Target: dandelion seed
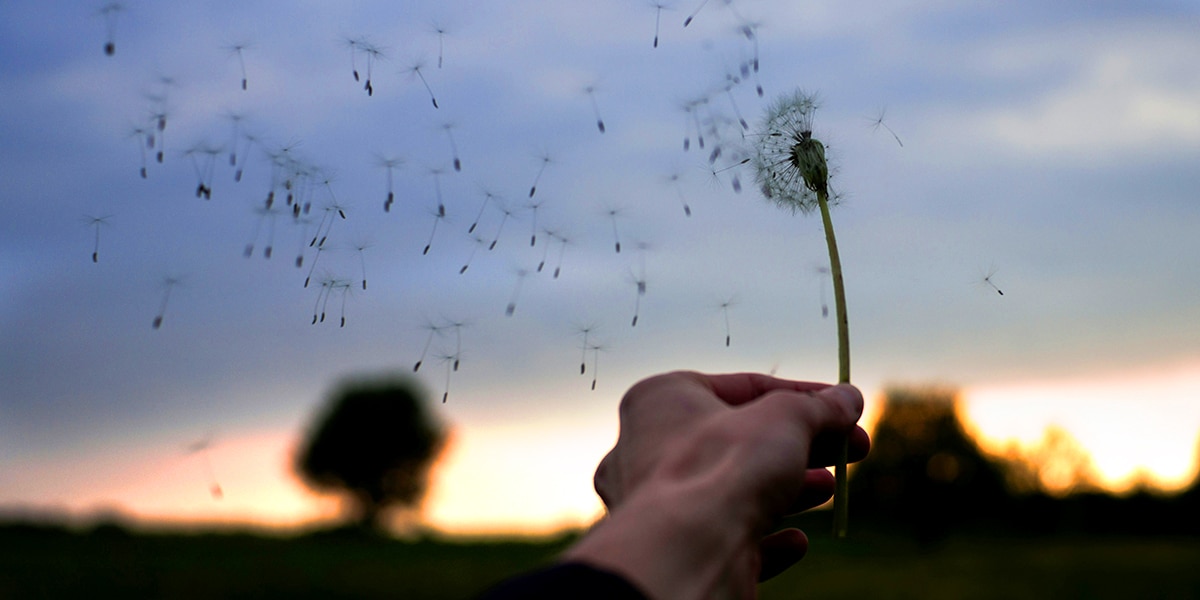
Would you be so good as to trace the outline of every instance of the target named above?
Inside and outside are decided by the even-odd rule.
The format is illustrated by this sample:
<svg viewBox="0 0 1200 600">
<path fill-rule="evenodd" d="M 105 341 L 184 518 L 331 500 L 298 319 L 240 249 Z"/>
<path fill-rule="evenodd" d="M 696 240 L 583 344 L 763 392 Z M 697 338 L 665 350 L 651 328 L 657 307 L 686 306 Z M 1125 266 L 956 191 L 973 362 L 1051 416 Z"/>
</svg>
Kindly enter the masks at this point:
<svg viewBox="0 0 1200 600">
<path fill-rule="evenodd" d="M 559 234 L 558 239 L 560 243 L 558 258 L 553 274 L 553 279 L 558 279 L 560 274 L 563 260 L 566 248 L 570 241 L 566 236 L 560 235 Z"/>
<path fill-rule="evenodd" d="M 300 226 L 299 247 L 297 255 L 294 263 L 296 268 L 302 268 L 305 250 L 308 246 L 307 240 L 308 238 L 308 230 L 312 223 L 311 218 L 297 218 L 295 222 Z M 305 287 L 308 285 L 306 281 Z"/>
<path fill-rule="evenodd" d="M 421 255 L 427 255 L 431 248 L 431 246 L 437 231 L 439 222 L 446 218 L 444 210 L 432 210 L 431 213 L 434 218 L 434 220 L 432 228 L 426 244 Z"/>
<path fill-rule="evenodd" d="M 842 270 L 830 213 L 829 171 L 825 155 L 825 146 L 813 136 L 813 119 L 817 106 L 816 96 L 799 91 L 782 97 L 768 109 L 754 160 L 756 180 L 766 198 L 784 208 L 805 213 L 820 210 L 829 253 L 829 265 L 834 291 L 838 331 L 839 383 L 850 383 L 850 364 L 848 322 Z M 844 539 L 847 529 L 847 482 L 846 457 L 848 445 L 843 445 L 841 457 L 835 466 L 834 535 Z"/>
<path fill-rule="evenodd" d="M 140 153 L 140 167 L 139 174 L 142 179 L 148 179 L 147 158 L 147 148 L 154 148 L 154 138 L 152 133 L 148 130 L 142 127 L 134 127 L 131 131 L 130 136 L 136 138 Z"/>
<path fill-rule="evenodd" d="M 752 161 L 752 158 L 745 158 L 719 169 L 714 169 L 710 170 L 711 181 L 716 185 L 721 185 L 720 174 L 734 169 L 734 171 L 730 176 L 730 183 L 731 187 L 735 193 L 740 193 L 742 189 L 739 172 L 735 170 Z"/>
<path fill-rule="evenodd" d="M 185 155 L 189 157 L 198 181 L 194 196 L 198 198 L 211 199 L 213 174 L 215 167 L 216 156 L 221 153 L 222 149 L 201 143 L 185 151 Z"/>
<path fill-rule="evenodd" d="M 606 210 L 606 212 L 610 219 L 614 240 L 615 252 L 619 254 L 621 250 L 620 236 L 619 235 L 617 220 L 617 216 L 622 212 L 622 209 L 616 208 L 610 208 Z"/>
<path fill-rule="evenodd" d="M 426 357 L 435 336 L 439 335 L 445 327 L 437 325 L 431 322 L 428 322 L 422 327 L 430 332 L 429 333 L 424 344 L 423 349 L 419 358 L 414 365 L 413 370 L 414 372 L 418 372 Z"/>
<path fill-rule="evenodd" d="M 206 188 L 204 194 L 206 200 L 211 199 L 212 187 L 214 179 L 214 172 L 217 157 L 224 151 L 219 147 L 204 147 L 201 152 L 204 154 L 205 169 L 204 178 L 206 182 Z"/>
<path fill-rule="evenodd" d="M 532 247 L 536 246 L 537 234 L 538 229 L 537 226 L 538 211 L 543 202 L 535 202 L 525 205 L 530 210 L 532 215 L 530 245 Z M 539 267 L 538 271 L 540 272 L 541 268 Z"/>
<path fill-rule="evenodd" d="M 365 53 L 367 65 L 364 88 L 367 92 L 369 96 L 373 96 L 373 90 L 372 77 L 373 65 L 375 61 L 383 59 L 384 55 L 381 48 L 360 39 L 358 43 L 359 48 Z"/>
<path fill-rule="evenodd" d="M 502 212 L 503 216 L 498 226 L 495 234 L 488 248 L 489 251 L 495 248 L 505 225 L 507 221 L 515 212 L 502 205 L 504 204 L 497 203 L 497 208 Z"/>
<path fill-rule="evenodd" d="M 982 278 L 981 283 L 985 284 L 1002 296 L 1004 295 L 1004 292 L 993 282 L 992 277 L 999 271 L 993 264 Z"/>
<path fill-rule="evenodd" d="M 216 476 L 209 452 L 212 445 L 211 434 L 203 439 L 189 445 L 186 450 L 186 455 L 199 455 L 202 463 L 210 494 L 214 500 L 219 500 L 224 497 L 223 490 Z"/>
<path fill-rule="evenodd" d="M 443 65 L 444 45 L 444 37 L 447 31 L 443 26 L 435 22 L 432 26 L 433 32 L 437 35 L 438 43 L 438 53 L 437 68 L 441 69 Z"/>
<path fill-rule="evenodd" d="M 533 198 L 537 190 L 538 184 L 546 168 L 552 161 L 551 157 L 548 153 L 544 153 L 539 156 L 541 163 L 530 189 L 528 196 L 529 198 Z"/>
<path fill-rule="evenodd" d="M 472 236 L 473 245 L 471 251 L 467 260 L 460 269 L 459 274 L 464 274 L 468 269 L 478 249 L 488 243 L 482 237 L 475 235 L 477 236 Z"/>
<path fill-rule="evenodd" d="M 631 327 L 636 327 L 640 316 L 640 302 L 646 291 L 646 280 L 643 272 L 643 275 L 639 277 L 637 276 L 631 277 L 636 286 L 637 293 L 635 297 L 635 309 L 631 324 Z"/>
<path fill-rule="evenodd" d="M 488 204 L 494 201 L 499 201 L 499 197 L 495 194 L 485 189 L 483 191 L 484 199 L 482 203 L 475 219 L 468 229 L 467 234 L 473 234 Z"/>
<path fill-rule="evenodd" d="M 591 384 L 591 390 L 593 391 L 597 388 L 598 374 L 598 358 L 599 352 L 605 349 L 605 346 L 598 344 L 594 344 L 587 347 L 593 352 L 593 370 L 592 368 L 593 377 Z"/>
<path fill-rule="evenodd" d="M 701 150 L 705 148 L 705 140 L 703 134 L 703 128 L 700 121 L 699 112 L 701 106 L 708 108 L 710 100 L 706 97 L 702 97 L 692 102 L 691 118 L 696 129 L 698 146 Z M 686 140 L 685 138 L 685 152 L 686 150 Z"/>
<path fill-rule="evenodd" d="M 250 46 L 246 43 L 237 43 L 225 48 L 237 57 L 241 74 L 241 89 L 246 92 L 247 89 L 247 74 L 243 51 Z"/>
<path fill-rule="evenodd" d="M 546 268 L 546 259 L 550 257 L 550 243 L 548 241 L 541 245 L 541 259 L 538 263 L 538 269 L 535 270 L 541 273 L 541 270 Z M 552 241 L 559 235 L 548 229 L 542 229 L 540 233 L 544 233 Z"/>
<path fill-rule="evenodd" d="M 349 47 L 350 51 L 353 77 L 356 82 L 361 81 L 357 67 L 357 55 L 361 50 L 361 43 L 359 39 L 353 38 L 343 38 L 343 43 Z"/>
<path fill-rule="evenodd" d="M 680 174 L 674 173 L 669 175 L 667 179 L 673 186 L 677 194 L 678 198 L 686 216 L 690 217 L 692 213 L 691 209 L 684 195 L 681 187 L 679 183 L 680 178 Z"/>
<path fill-rule="evenodd" d="M 303 287 L 307 288 L 309 284 L 315 268 L 324 249 L 324 246 L 317 246 L 313 259 L 310 264 L 310 268 L 306 276 Z M 298 268 L 301 262 L 298 258 L 297 263 Z"/>
<path fill-rule="evenodd" d="M 331 231 L 333 224 L 336 220 L 335 215 L 346 221 L 346 207 L 340 204 L 334 192 L 331 184 L 331 180 L 327 178 L 322 182 L 330 198 L 329 202 L 324 208 L 325 215 L 318 227 L 317 236 L 313 238 L 313 242 L 318 246 L 323 246 Z M 322 233 L 322 224 L 325 230 Z"/>
<path fill-rule="evenodd" d="M 168 276 L 163 279 L 161 285 L 164 289 L 163 295 L 159 310 L 152 322 L 152 328 L 156 330 L 161 328 L 165 317 L 165 312 L 167 308 L 172 289 L 180 283 L 180 279 Z"/>
<path fill-rule="evenodd" d="M 241 145 L 242 139 L 246 139 L 246 143 L 254 143 L 254 136 L 242 136 L 241 131 L 241 121 L 245 119 L 245 116 L 238 113 L 228 113 L 223 117 L 229 120 L 233 127 L 232 136 L 229 136 L 229 167 L 238 167 L 238 150 Z M 241 181 L 241 168 L 234 176 L 234 181 Z"/>
<path fill-rule="evenodd" d="M 113 215 L 108 215 L 97 217 L 89 215 L 85 215 L 84 217 L 88 226 L 94 228 L 94 243 L 92 257 L 92 263 L 98 263 L 98 258 L 100 242 L 100 229 L 104 226 L 108 225 L 108 220 Z"/>
<path fill-rule="evenodd" d="M 659 44 L 659 38 L 661 15 L 663 8 L 669 9 L 669 5 L 659 2 L 654 2 L 650 5 L 655 8 L 655 25 L 653 43 L 653 48 L 657 48 Z"/>
<path fill-rule="evenodd" d="M 506 317 L 510 317 L 514 314 L 517 302 L 524 280 L 528 273 L 527 269 L 517 269 L 517 280 L 512 294 L 506 308 L 505 313 Z"/>
<path fill-rule="evenodd" d="M 359 78 L 359 42 L 358 38 L 352 37 L 342 37 L 342 43 L 346 45 L 350 50 L 350 73 L 353 74 L 355 82 L 358 82 Z"/>
<path fill-rule="evenodd" d="M 408 68 L 406 72 L 411 75 L 415 75 L 421 82 L 427 91 L 435 109 L 439 108 L 438 102 L 432 89 L 421 71 L 424 67 L 423 61 L 418 60 L 418 61 Z"/>
<path fill-rule="evenodd" d="M 903 147 L 903 143 L 897 134 L 885 123 L 886 111 L 886 107 L 880 109 L 876 117 L 872 121 L 872 131 L 877 132 L 881 127 L 891 134 L 900 147 Z"/>
<path fill-rule="evenodd" d="M 452 132 L 454 125 L 448 122 L 442 125 L 442 128 L 445 132 L 450 144 L 452 151 L 452 156 L 454 169 L 457 173 L 461 171 L 461 162 L 459 156 L 458 148 Z"/>
<path fill-rule="evenodd" d="M 100 8 L 99 13 L 105 21 L 105 36 L 104 52 L 107 56 L 111 56 L 115 55 L 115 33 L 117 16 L 126 9 L 121 3 L 115 2 L 111 2 Z"/>
<path fill-rule="evenodd" d="M 452 369 L 456 372 L 459 370 L 461 354 L 462 354 L 462 346 L 461 329 L 467 325 L 467 321 L 458 321 L 448 320 L 447 327 L 453 328 L 455 333 L 455 351 L 453 355 L 453 362 Z"/>
<path fill-rule="evenodd" d="M 446 212 L 441 190 L 440 181 L 440 176 L 443 172 L 443 170 L 439 168 L 430 168 L 429 173 L 433 178 L 437 208 L 437 213 L 444 217 Z"/>
<path fill-rule="evenodd" d="M 688 27 L 695 17 L 704 7 L 708 2 L 708 0 L 702 0 L 699 6 L 691 13 L 685 18 L 683 25 L 685 28 Z"/>
<path fill-rule="evenodd" d="M 730 104 L 743 130 L 749 130 L 749 125 L 742 115 L 740 110 L 732 93 L 733 83 L 727 80 L 724 90 L 730 102 Z"/>
<path fill-rule="evenodd" d="M 403 159 L 396 157 L 391 157 L 377 156 L 376 164 L 386 170 L 387 194 L 384 204 L 384 211 L 389 213 L 395 197 L 394 192 L 394 170 L 404 163 Z"/>
<path fill-rule="evenodd" d="M 271 170 L 269 190 L 267 195 L 264 201 L 264 205 L 268 208 L 272 207 L 274 203 L 276 195 L 276 190 L 279 186 L 280 172 L 282 168 L 281 157 L 276 154 L 268 152 L 268 156 L 271 163 Z M 291 204 L 289 199 L 289 205 Z"/>
<path fill-rule="evenodd" d="M 240 162 L 235 162 L 235 167 L 234 182 L 240 182 L 243 178 L 246 160 L 245 158 L 254 146 L 259 144 L 259 140 L 255 135 L 249 134 L 243 134 L 242 137 L 246 142 L 242 151 L 237 154 L 242 157 Z M 235 151 L 238 145 L 235 140 L 234 145 Z"/>
<path fill-rule="evenodd" d="M 698 120 L 695 116 L 696 102 L 690 101 L 683 104 L 682 109 L 685 113 L 685 133 L 683 141 L 683 148 L 684 152 L 689 151 L 691 143 L 691 130 L 694 122 L 699 130 Z"/>
<path fill-rule="evenodd" d="M 231 121 L 232 127 L 232 131 L 229 156 L 229 165 L 236 168 L 238 164 L 238 149 L 242 139 L 241 130 L 241 122 L 244 118 L 242 114 L 230 112 L 224 116 Z M 235 181 L 240 181 L 240 175 L 235 176 Z"/>
<path fill-rule="evenodd" d="M 351 281 L 338 281 L 335 285 L 336 289 L 340 290 L 341 294 L 340 319 L 340 323 L 339 327 L 344 328 L 346 321 L 346 306 L 348 297 L 351 295 L 353 287 Z"/>
<path fill-rule="evenodd" d="M 641 242 L 637 244 L 638 250 L 640 271 L 636 275 L 630 272 L 630 279 L 636 286 L 635 306 L 634 317 L 633 315 L 631 326 L 636 327 L 640 314 L 640 306 L 641 298 L 645 295 L 647 287 L 645 258 L 646 252 L 649 248 L 648 244 Z"/>
<path fill-rule="evenodd" d="M 353 245 L 358 255 L 361 269 L 361 286 L 364 291 L 367 289 L 367 278 L 365 260 L 365 250 L 371 247 L 371 242 L 364 240 L 362 240 Z"/>
<path fill-rule="evenodd" d="M 713 148 L 708 158 L 709 165 L 715 164 L 716 160 L 721 157 L 722 152 L 722 148 L 720 144 L 716 144 Z"/>
<path fill-rule="evenodd" d="M 729 348 L 731 341 L 731 333 L 729 313 L 729 308 L 736 304 L 736 296 L 734 296 L 725 301 L 720 303 L 719 307 L 722 312 L 725 328 L 725 346 Z"/>
<path fill-rule="evenodd" d="M 606 132 L 605 124 L 601 116 L 595 96 L 595 86 L 589 85 L 584 90 L 588 96 L 595 115 L 597 126 L 600 133 L 602 134 Z"/>
<path fill-rule="evenodd" d="M 588 342 L 590 334 L 598 327 L 593 323 L 585 326 L 576 327 L 576 333 L 582 335 L 581 353 L 580 376 L 586 373 L 586 353 L 590 346 Z"/>
<path fill-rule="evenodd" d="M 452 365 L 457 365 L 459 360 L 458 354 L 439 354 L 437 357 L 439 361 L 446 365 L 446 373 L 443 397 L 442 398 L 442 403 L 446 403 L 449 395 L 451 378 L 452 371 L 457 370 L 456 367 L 452 368 Z"/>
</svg>

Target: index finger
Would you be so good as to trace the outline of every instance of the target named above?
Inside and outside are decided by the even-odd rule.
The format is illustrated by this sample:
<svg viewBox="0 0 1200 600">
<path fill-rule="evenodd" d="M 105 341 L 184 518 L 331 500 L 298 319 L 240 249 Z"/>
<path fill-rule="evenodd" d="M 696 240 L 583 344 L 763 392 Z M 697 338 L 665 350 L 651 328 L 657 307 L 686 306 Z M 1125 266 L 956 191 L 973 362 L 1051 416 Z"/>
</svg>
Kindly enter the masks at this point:
<svg viewBox="0 0 1200 600">
<path fill-rule="evenodd" d="M 831 386 L 831 384 L 780 379 L 772 376 L 755 373 L 741 373 L 712 375 L 698 373 L 694 374 L 718 397 L 728 404 L 736 406 L 748 403 L 771 391 L 781 390 L 803 392 L 816 392 Z"/>
</svg>

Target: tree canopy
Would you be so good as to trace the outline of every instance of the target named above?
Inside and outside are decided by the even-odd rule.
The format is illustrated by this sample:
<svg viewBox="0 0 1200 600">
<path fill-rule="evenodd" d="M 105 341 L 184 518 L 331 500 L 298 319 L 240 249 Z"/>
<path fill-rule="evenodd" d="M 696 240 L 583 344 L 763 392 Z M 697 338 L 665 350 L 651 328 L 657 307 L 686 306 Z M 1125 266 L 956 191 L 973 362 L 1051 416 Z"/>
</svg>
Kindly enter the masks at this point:
<svg viewBox="0 0 1200 600">
<path fill-rule="evenodd" d="M 358 525 L 382 531 L 384 513 L 391 508 L 418 510 L 426 490 L 431 466 L 443 448 L 446 435 L 443 426 L 426 410 L 425 394 L 415 381 L 401 377 L 382 377 L 346 381 L 331 393 L 324 408 L 313 422 L 296 457 L 296 470 L 302 479 L 316 491 L 344 493 L 352 520 Z"/>
</svg>

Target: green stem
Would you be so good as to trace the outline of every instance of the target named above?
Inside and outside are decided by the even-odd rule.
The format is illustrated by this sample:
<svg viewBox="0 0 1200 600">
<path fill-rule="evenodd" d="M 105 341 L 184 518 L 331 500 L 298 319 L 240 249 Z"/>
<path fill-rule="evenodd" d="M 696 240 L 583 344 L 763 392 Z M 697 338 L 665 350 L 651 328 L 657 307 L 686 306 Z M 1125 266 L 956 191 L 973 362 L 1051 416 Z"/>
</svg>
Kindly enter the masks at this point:
<svg viewBox="0 0 1200 600">
<path fill-rule="evenodd" d="M 830 269 L 833 282 L 838 335 L 839 383 L 850 383 L 850 363 L 848 321 L 842 270 L 829 208 L 827 192 L 818 192 L 817 196 L 824 227 L 830 260 Z M 848 478 L 847 473 L 848 451 L 848 437 L 841 448 L 839 459 L 835 467 L 834 521 L 834 538 L 843 538 L 847 537 L 848 521 Z"/>
</svg>

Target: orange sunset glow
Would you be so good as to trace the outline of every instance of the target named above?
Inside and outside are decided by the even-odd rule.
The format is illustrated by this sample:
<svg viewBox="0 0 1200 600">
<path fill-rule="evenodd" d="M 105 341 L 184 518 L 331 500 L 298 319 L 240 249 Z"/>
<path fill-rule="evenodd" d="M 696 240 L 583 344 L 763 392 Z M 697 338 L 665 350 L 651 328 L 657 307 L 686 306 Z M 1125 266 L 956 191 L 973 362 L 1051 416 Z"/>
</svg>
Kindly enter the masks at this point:
<svg viewBox="0 0 1200 600">
<path fill-rule="evenodd" d="M 1170 492 L 1191 484 L 1197 475 L 1200 415 L 1191 399 L 1200 397 L 1200 369 L 1186 365 L 1173 368 L 1133 372 L 1111 379 L 1044 381 L 964 390 L 959 407 L 959 415 L 987 453 L 1050 461 L 1054 458 L 1036 454 L 1049 429 L 1065 432 L 1090 461 L 1094 481 L 1073 481 L 1051 467 L 1042 472 L 1046 489 L 1063 491 L 1086 482 L 1117 495 L 1139 486 Z M 267 431 L 217 438 L 207 452 L 223 494 L 218 498 L 211 493 L 202 455 L 177 447 L 162 455 L 153 447 L 129 448 L 79 464 L 41 464 L 42 477 L 24 484 L 44 491 L 27 502 L 63 510 L 81 519 L 112 512 L 146 525 L 251 527 L 284 530 L 306 529 L 336 522 L 340 515 L 337 498 L 312 494 L 293 474 L 291 463 L 298 432 Z M 615 412 L 611 420 L 547 419 L 453 428 L 450 443 L 433 471 L 424 510 L 426 525 L 445 533 L 461 535 L 544 534 L 587 526 L 604 511 L 591 486 L 591 473 L 616 438 Z M 1175 405 L 1175 413 L 1144 409 L 1125 400 L 1132 397 L 1154 398 L 1149 406 Z M 863 421 L 869 425 L 875 417 L 877 402 L 871 402 Z M 1192 411 L 1194 419 L 1174 417 Z"/>
</svg>

